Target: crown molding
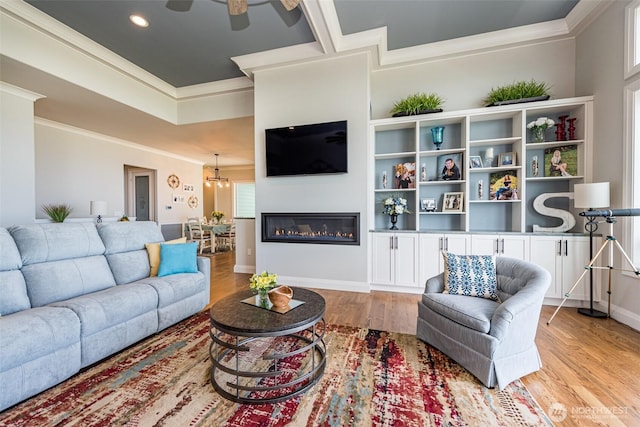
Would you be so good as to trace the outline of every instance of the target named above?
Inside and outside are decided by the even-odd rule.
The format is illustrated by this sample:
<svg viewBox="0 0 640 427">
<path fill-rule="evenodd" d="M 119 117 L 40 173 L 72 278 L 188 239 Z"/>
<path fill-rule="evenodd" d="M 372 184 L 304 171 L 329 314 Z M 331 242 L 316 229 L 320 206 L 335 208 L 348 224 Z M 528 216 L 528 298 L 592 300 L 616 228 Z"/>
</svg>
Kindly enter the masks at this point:
<svg viewBox="0 0 640 427">
<path fill-rule="evenodd" d="M 176 89 L 176 98 L 178 101 L 226 93 L 248 90 L 253 90 L 253 81 L 247 77 L 238 77 L 236 78 L 182 87 Z"/>
<path fill-rule="evenodd" d="M 39 99 L 46 98 L 46 96 L 39 94 L 35 92 L 24 89 L 5 82 L 0 81 L 0 92 L 6 93 L 23 98 L 27 99 L 33 102 Z"/>
<path fill-rule="evenodd" d="M 311 59 L 316 59 L 323 56 L 325 53 L 319 42 L 312 42 L 303 44 L 245 55 L 229 58 L 251 79 L 253 75 L 253 69 L 258 68 L 284 65 L 288 63 L 293 63 Z"/>
</svg>

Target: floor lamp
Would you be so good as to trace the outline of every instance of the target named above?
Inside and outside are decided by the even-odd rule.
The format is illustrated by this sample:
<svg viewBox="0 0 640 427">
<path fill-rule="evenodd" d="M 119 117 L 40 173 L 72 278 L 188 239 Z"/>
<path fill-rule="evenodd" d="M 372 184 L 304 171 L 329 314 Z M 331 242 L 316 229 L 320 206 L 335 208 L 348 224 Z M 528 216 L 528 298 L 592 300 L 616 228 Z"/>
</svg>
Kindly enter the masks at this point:
<svg viewBox="0 0 640 427">
<path fill-rule="evenodd" d="M 602 182 L 598 183 L 574 184 L 574 207 L 591 210 L 605 208 L 610 206 L 610 189 L 609 182 Z M 593 273 L 593 269 L 589 271 L 590 277 L 590 304 L 589 308 L 579 308 L 578 312 L 584 315 L 597 318 L 607 318 L 608 314 L 597 310 L 593 309 L 593 290 L 594 284 Z M 587 217 L 588 221 L 585 224 L 585 230 L 589 232 L 590 254 L 590 259 L 593 259 L 593 236 L 598 228 L 598 222 L 595 217 Z"/>
</svg>

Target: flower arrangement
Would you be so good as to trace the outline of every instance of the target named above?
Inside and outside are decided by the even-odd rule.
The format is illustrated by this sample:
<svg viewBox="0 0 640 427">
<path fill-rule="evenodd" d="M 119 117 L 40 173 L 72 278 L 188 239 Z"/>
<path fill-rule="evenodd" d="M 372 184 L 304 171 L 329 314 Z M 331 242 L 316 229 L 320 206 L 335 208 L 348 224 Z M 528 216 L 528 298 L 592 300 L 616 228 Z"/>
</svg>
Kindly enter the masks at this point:
<svg viewBox="0 0 640 427">
<path fill-rule="evenodd" d="M 544 133 L 546 129 L 554 125 L 556 123 L 552 119 L 545 117 L 540 117 L 535 120 L 528 123 L 527 128 L 532 130 L 534 138 L 538 143 L 544 141 Z"/>
<path fill-rule="evenodd" d="M 264 293 L 273 288 L 277 286 L 277 274 L 269 273 L 266 270 L 261 273 L 252 275 L 250 279 L 250 288 L 255 291 L 259 293 Z"/>
<path fill-rule="evenodd" d="M 219 223 L 221 219 L 225 216 L 224 212 L 217 210 L 215 210 L 211 212 L 211 217 L 214 218 L 215 218 L 216 222 L 218 222 Z"/>
<path fill-rule="evenodd" d="M 397 196 L 391 196 L 384 200 L 383 205 L 384 203 L 384 208 L 382 212 L 383 214 L 392 215 L 401 215 L 404 213 L 410 213 L 407 207 L 407 199 Z"/>
</svg>

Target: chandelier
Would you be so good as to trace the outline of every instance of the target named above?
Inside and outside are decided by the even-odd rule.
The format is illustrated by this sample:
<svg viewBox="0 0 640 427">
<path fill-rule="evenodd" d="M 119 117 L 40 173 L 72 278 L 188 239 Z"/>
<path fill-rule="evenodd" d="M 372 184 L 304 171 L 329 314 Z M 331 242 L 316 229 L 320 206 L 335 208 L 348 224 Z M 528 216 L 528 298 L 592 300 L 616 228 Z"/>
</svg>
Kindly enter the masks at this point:
<svg viewBox="0 0 640 427">
<path fill-rule="evenodd" d="M 206 184 L 209 188 L 211 186 L 211 182 L 216 182 L 218 187 L 222 188 L 223 187 L 223 183 L 225 183 L 224 187 L 229 187 L 229 179 L 224 177 L 221 177 L 219 173 L 218 162 L 218 158 L 219 154 L 215 153 L 216 159 L 216 166 L 214 170 L 214 175 L 213 177 L 209 176 L 206 178 Z"/>
</svg>

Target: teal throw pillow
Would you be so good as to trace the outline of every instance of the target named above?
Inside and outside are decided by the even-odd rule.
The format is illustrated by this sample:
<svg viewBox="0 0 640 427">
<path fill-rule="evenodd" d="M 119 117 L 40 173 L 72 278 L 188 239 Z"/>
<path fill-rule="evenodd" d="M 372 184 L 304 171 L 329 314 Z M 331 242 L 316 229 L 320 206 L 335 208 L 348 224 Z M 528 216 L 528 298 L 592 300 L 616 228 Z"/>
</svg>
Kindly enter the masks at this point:
<svg viewBox="0 0 640 427">
<path fill-rule="evenodd" d="M 158 277 L 181 273 L 194 273 L 198 272 L 197 265 L 197 242 L 189 242 L 191 243 L 177 244 L 168 244 L 162 243 L 160 246 L 160 263 L 158 271 Z"/>
<path fill-rule="evenodd" d="M 445 263 L 444 274 L 444 293 L 479 297 L 499 301 L 497 293 L 497 282 L 495 260 L 493 256 L 477 255 L 457 255 L 442 251 Z"/>
</svg>

